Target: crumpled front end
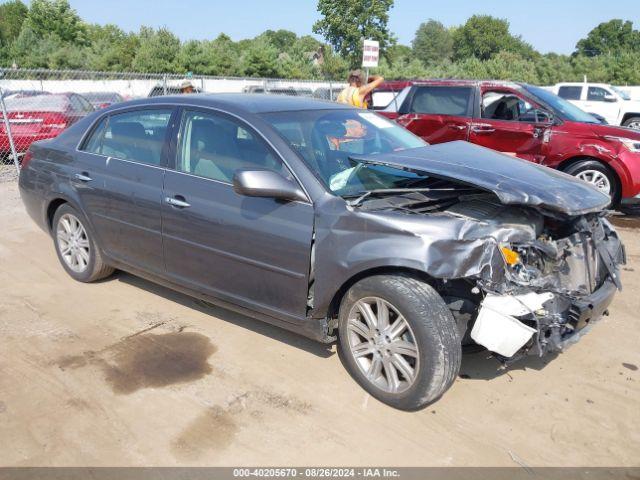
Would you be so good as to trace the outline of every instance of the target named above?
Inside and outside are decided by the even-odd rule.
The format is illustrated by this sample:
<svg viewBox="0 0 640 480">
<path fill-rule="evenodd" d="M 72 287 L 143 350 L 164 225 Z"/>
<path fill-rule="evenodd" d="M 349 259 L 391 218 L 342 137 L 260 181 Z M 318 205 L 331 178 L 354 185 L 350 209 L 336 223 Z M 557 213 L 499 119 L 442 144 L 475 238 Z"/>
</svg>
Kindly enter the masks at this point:
<svg viewBox="0 0 640 480">
<path fill-rule="evenodd" d="M 470 335 L 475 342 L 486 347 L 503 359 L 516 359 L 525 354 L 543 354 L 562 350 L 579 339 L 595 321 L 605 314 L 617 290 L 621 288 L 618 266 L 626 262 L 624 248 L 617 234 L 608 221 L 601 215 L 594 214 L 561 220 L 545 218 L 545 231 L 533 241 L 500 245 L 505 261 L 506 280 L 498 283 L 480 280 L 479 284 L 485 295 L 480 305 Z"/>
</svg>

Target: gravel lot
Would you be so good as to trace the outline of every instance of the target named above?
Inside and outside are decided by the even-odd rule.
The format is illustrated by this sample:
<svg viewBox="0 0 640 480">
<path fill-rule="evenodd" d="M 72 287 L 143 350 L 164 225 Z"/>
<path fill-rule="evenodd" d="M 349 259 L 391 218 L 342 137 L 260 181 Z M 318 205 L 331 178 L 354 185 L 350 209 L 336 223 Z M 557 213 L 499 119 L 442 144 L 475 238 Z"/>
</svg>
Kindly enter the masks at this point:
<svg viewBox="0 0 640 480">
<path fill-rule="evenodd" d="M 334 347 L 330 348 L 228 311 L 205 305 L 125 273 L 90 286 L 72 281 L 58 264 L 50 238 L 36 227 L 23 210 L 15 181 L 0 182 L 0 285 L 0 466 L 276 465 L 505 466 L 640 466 L 640 301 L 640 235 L 637 219 L 621 218 L 617 221 L 630 259 L 623 273 L 624 290 L 616 299 L 609 315 L 575 346 L 553 359 L 528 359 L 503 372 L 484 353 L 464 357 L 461 376 L 441 401 L 417 413 L 398 412 L 372 399 L 352 381 L 340 363 Z"/>
</svg>

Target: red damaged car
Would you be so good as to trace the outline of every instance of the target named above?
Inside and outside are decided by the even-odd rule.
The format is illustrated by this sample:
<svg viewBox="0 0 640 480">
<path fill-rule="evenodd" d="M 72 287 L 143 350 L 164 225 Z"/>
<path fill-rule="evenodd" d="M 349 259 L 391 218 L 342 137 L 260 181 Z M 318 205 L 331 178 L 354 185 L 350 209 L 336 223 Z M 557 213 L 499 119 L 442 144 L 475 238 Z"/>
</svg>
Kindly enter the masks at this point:
<svg viewBox="0 0 640 480">
<path fill-rule="evenodd" d="M 47 94 L 31 96 L 18 96 L 6 98 L 5 103 L 8 114 L 8 118 L 15 147 L 19 156 L 25 153 L 31 144 L 36 141 L 55 137 L 72 124 L 94 110 L 93 106 L 82 96 L 74 93 L 63 93 L 61 94 Z M 11 150 L 4 120 L 0 111 L 0 159 L 10 158 Z"/>
<path fill-rule="evenodd" d="M 640 203 L 640 132 L 625 128 L 605 125 L 594 117 L 545 89 L 527 84 L 493 81 L 432 80 L 387 82 L 372 94 L 374 109 L 397 122 L 430 143 L 439 143 L 457 140 L 464 140 L 540 164 L 559 169 L 590 183 L 611 196 L 613 205 Z"/>
</svg>

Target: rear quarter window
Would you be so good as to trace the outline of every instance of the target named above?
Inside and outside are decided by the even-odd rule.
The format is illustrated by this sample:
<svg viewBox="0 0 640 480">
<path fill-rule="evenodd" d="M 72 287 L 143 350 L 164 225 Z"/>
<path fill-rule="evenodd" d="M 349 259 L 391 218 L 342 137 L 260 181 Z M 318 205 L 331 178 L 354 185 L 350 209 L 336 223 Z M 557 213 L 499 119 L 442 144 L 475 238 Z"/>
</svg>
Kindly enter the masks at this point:
<svg viewBox="0 0 640 480">
<path fill-rule="evenodd" d="M 471 87 L 427 86 L 421 86 L 416 88 L 416 90 L 411 101 L 410 112 L 413 113 L 445 115 L 460 116 L 466 116 L 470 117 L 472 112 L 472 105 L 473 91 Z"/>
</svg>

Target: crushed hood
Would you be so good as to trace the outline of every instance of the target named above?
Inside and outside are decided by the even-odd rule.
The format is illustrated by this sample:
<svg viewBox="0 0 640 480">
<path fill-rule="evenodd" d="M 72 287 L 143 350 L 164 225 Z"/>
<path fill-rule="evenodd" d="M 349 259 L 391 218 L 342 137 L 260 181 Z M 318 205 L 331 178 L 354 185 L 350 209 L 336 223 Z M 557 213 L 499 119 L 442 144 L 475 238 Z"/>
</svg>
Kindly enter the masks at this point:
<svg viewBox="0 0 640 480">
<path fill-rule="evenodd" d="M 578 215 L 603 210 L 610 204 L 610 198 L 584 182 L 564 173 L 463 141 L 458 141 L 384 154 L 366 156 L 352 155 L 354 159 L 400 168 L 410 171 L 426 173 L 434 176 L 462 182 L 494 193 L 503 204 L 523 205 L 540 208 L 568 215 Z"/>
</svg>

